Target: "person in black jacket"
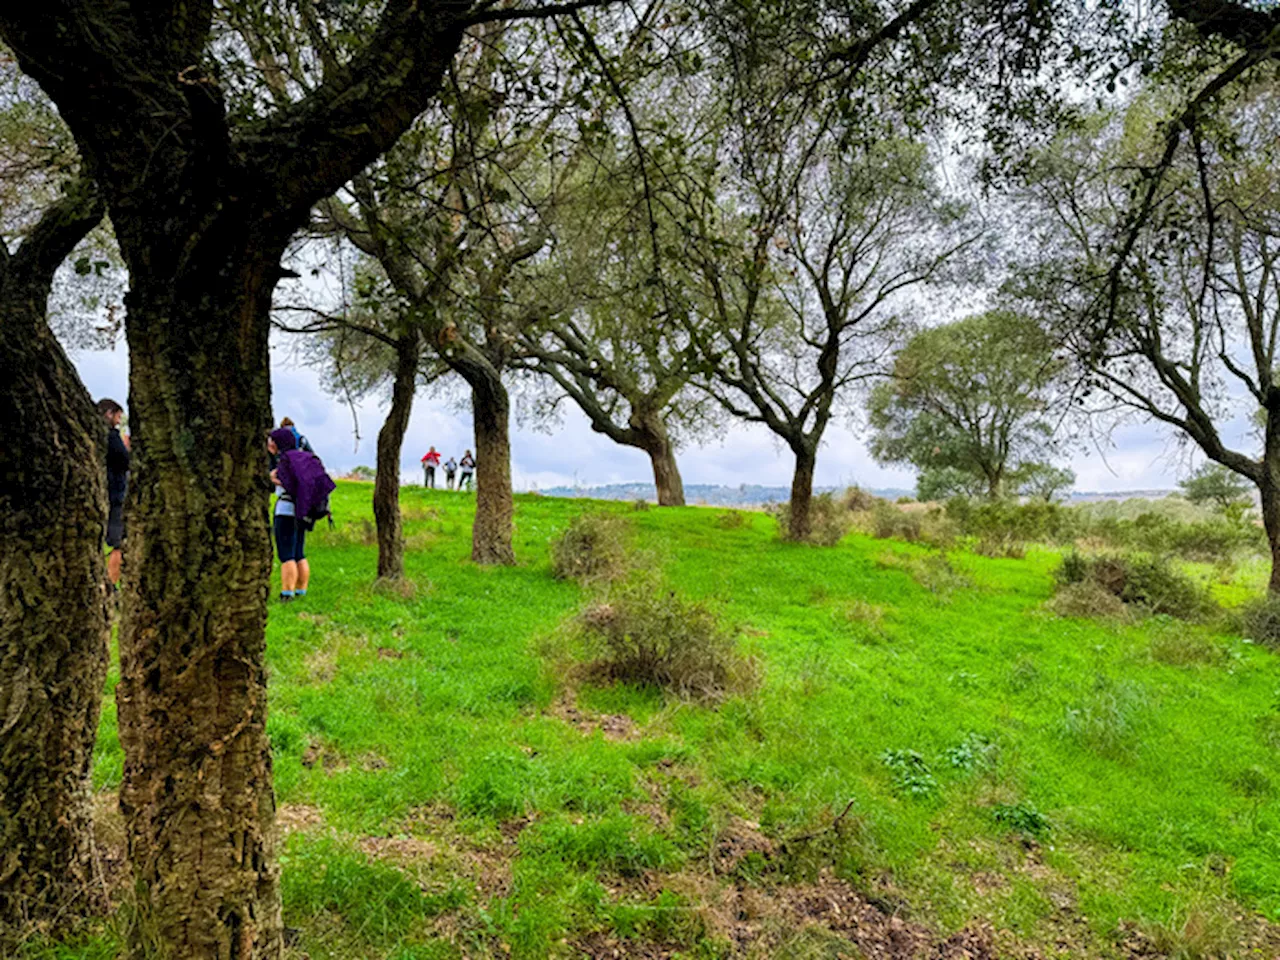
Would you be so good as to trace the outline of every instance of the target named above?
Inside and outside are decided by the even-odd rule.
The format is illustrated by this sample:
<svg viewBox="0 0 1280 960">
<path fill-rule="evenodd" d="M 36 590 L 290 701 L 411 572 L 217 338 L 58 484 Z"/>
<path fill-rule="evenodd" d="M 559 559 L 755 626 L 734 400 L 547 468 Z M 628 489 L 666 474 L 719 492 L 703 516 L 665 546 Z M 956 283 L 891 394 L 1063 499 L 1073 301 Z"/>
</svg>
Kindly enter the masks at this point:
<svg viewBox="0 0 1280 960">
<path fill-rule="evenodd" d="M 127 491 L 131 454 L 129 438 L 120 432 L 120 424 L 123 418 L 123 409 L 115 400 L 104 398 L 98 402 L 97 409 L 105 420 L 108 430 L 106 461 L 109 501 L 109 513 L 105 540 L 111 549 L 108 559 L 108 577 L 113 586 L 118 585 L 121 570 L 122 548 L 124 536 L 123 507 Z"/>
</svg>

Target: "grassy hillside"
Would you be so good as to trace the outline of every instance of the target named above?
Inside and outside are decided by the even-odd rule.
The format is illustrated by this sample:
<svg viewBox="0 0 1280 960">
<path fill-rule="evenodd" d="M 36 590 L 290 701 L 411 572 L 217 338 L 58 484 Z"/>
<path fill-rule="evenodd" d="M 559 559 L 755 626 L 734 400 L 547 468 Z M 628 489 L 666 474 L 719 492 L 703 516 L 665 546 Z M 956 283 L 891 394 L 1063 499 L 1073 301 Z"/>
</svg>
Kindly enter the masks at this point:
<svg viewBox="0 0 1280 960">
<path fill-rule="evenodd" d="M 1276 955 L 1279 941 L 1266 920 L 1280 916 L 1280 658 L 1238 638 L 1160 618 L 1129 627 L 1055 617 L 1045 610 L 1057 554 L 1033 551 L 1023 560 L 994 560 L 853 535 L 829 550 L 778 543 L 773 519 L 756 513 L 734 527 L 715 509 L 634 510 L 628 505 L 517 497 L 517 568 L 484 570 L 469 563 L 470 496 L 408 488 L 403 495 L 413 591 L 374 588 L 370 485 L 343 484 L 333 501 L 338 527 L 312 536 L 313 590 L 304 601 L 272 608 L 268 636 L 272 691 L 270 724 L 282 821 L 285 907 L 295 958 L 650 956 L 723 957 L 987 956 Z M 584 509 L 621 513 L 674 588 L 713 604 L 760 663 L 758 689 L 701 706 L 652 691 L 592 685 L 565 668 L 563 630 L 589 595 L 549 573 L 548 542 Z M 95 775 L 104 790 L 118 782 L 121 761 L 109 702 Z M 49 956 L 112 957 L 110 928 L 77 951 Z"/>
</svg>

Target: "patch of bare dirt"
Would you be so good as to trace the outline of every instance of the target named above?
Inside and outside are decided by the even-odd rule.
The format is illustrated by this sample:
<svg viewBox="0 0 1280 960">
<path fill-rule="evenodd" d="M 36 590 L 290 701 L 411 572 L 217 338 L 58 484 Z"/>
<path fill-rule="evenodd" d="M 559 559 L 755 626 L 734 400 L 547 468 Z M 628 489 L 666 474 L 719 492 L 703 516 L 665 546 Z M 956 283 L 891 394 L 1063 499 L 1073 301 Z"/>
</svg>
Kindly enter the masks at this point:
<svg viewBox="0 0 1280 960">
<path fill-rule="evenodd" d="M 379 647 L 377 652 L 380 659 L 393 659 L 398 660 L 403 659 L 405 655 L 404 651 L 394 649 L 387 647 Z"/>
<path fill-rule="evenodd" d="M 300 759 L 303 766 L 309 769 L 319 766 L 327 773 L 331 774 L 348 769 L 348 763 L 337 750 L 319 740 L 310 739 Z"/>
<path fill-rule="evenodd" d="M 293 833 L 309 831 L 324 825 L 324 817 L 319 808 L 313 806 L 301 804 L 284 804 L 277 809 L 276 822 L 281 835 L 286 836 Z"/>
<path fill-rule="evenodd" d="M 431 841 L 415 837 L 403 836 L 385 837 L 367 836 L 360 839 L 357 844 L 360 850 L 369 856 L 377 859 L 388 860 L 403 864 L 433 860 L 438 855 L 438 846 Z"/>
<path fill-rule="evenodd" d="M 713 851 L 713 859 L 717 873 L 725 874 L 732 873 L 750 854 L 757 854 L 767 860 L 775 855 L 775 846 L 772 840 L 763 834 L 758 823 L 737 817 L 733 817 L 717 836 Z"/>
<path fill-rule="evenodd" d="M 563 695 L 551 704 L 547 712 L 571 726 L 584 735 L 589 736 L 599 730 L 606 740 L 617 742 L 632 740 L 638 737 L 638 729 L 633 719 L 623 714 L 590 714 L 577 708 L 575 696 L 571 692 Z"/>
</svg>

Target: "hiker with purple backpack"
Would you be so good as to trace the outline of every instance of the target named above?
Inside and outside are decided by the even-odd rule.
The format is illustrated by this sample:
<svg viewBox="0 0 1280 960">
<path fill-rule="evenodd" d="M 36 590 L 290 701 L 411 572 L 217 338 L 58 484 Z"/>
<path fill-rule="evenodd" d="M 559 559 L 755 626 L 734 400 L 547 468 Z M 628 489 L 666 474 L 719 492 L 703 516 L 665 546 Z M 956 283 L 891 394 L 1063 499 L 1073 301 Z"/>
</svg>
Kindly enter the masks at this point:
<svg viewBox="0 0 1280 960">
<path fill-rule="evenodd" d="M 269 477 L 276 486 L 276 500 L 273 521 L 273 531 L 281 567 L 281 602 L 288 602 L 307 595 L 310 571 L 305 555 L 305 536 L 318 519 L 328 515 L 328 497 L 336 486 L 325 470 L 321 461 L 313 452 L 297 449 L 297 440 L 293 432 L 287 427 L 270 431 L 267 442 L 268 451 L 279 458 Z"/>
</svg>

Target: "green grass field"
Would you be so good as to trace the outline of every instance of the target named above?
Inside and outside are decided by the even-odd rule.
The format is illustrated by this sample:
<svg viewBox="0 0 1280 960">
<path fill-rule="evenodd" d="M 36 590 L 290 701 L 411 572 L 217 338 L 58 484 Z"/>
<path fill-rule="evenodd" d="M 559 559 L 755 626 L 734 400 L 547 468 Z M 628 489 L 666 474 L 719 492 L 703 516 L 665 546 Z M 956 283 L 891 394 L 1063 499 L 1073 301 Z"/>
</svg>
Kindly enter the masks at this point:
<svg viewBox="0 0 1280 960">
<path fill-rule="evenodd" d="M 312 589 L 306 600 L 270 610 L 271 733 L 282 824 L 283 893 L 294 958 L 598 957 L 879 957 L 869 945 L 879 935 L 981 944 L 975 955 L 1012 956 L 1276 956 L 1280 893 L 1280 658 L 1221 631 L 1158 618 L 1129 626 L 1059 618 L 1046 611 L 1057 554 L 1040 550 L 1014 561 L 950 554 L 854 534 L 833 549 L 780 543 L 771 517 L 753 512 L 736 528 L 706 507 L 636 511 L 631 506 L 517 496 L 515 568 L 486 570 L 469 562 L 471 497 L 410 487 L 402 492 L 412 592 L 375 589 L 370 485 L 342 484 L 333 502 L 338 528 L 311 537 Z M 759 687 L 714 704 L 683 703 L 653 690 L 594 686 L 566 667 L 563 629 L 590 594 L 550 575 L 547 545 L 580 511 L 601 509 L 625 514 L 641 548 L 677 590 L 707 601 L 741 630 L 741 645 L 759 661 Z M 103 791 L 118 783 L 122 763 L 109 699 L 94 777 Z M 111 927 L 83 944 L 34 955 L 93 958 L 115 956 Z M 1234 599 L 1250 592 L 1230 583 L 1219 592 Z"/>
</svg>

